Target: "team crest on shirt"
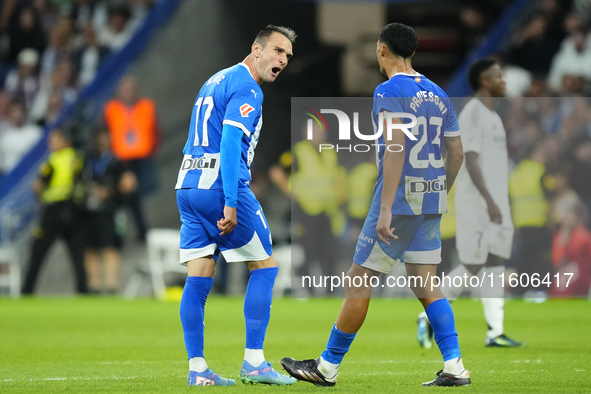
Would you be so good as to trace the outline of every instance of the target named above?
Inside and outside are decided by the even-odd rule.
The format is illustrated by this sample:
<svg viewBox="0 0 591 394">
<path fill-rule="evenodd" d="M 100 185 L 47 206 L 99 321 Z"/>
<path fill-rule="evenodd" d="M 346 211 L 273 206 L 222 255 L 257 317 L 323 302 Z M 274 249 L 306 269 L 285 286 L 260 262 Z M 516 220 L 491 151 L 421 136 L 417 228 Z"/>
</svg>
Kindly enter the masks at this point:
<svg viewBox="0 0 591 394">
<path fill-rule="evenodd" d="M 415 78 L 415 82 L 420 83 L 421 81 L 421 80 L 420 76 L 416 76 Z"/>
<path fill-rule="evenodd" d="M 250 105 L 246 103 L 240 107 L 240 113 L 242 117 L 248 117 L 248 114 L 253 111 L 254 111 L 254 108 Z"/>
</svg>

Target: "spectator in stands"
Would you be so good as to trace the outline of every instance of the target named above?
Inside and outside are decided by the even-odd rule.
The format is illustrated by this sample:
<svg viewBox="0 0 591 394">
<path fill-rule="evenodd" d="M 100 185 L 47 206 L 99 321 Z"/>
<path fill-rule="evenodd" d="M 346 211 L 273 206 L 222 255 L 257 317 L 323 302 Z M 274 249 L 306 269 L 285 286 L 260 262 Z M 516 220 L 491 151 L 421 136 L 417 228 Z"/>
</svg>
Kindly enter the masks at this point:
<svg viewBox="0 0 591 394">
<path fill-rule="evenodd" d="M 77 293 L 88 293 L 86 274 L 84 267 L 84 241 L 80 219 L 81 207 L 84 197 L 80 182 L 83 165 L 83 158 L 71 145 L 71 127 L 66 125 L 49 133 L 48 144 L 51 152 L 46 162 L 41 165 L 38 178 L 33 185 L 33 190 L 39 197 L 43 208 L 40 225 L 34 230 L 34 240 L 31 250 L 28 269 L 23 288 L 23 294 L 33 294 L 38 276 L 46 255 L 56 239 L 61 237 L 66 243 L 73 265 L 75 276 Z"/>
<path fill-rule="evenodd" d="M 0 174 L 6 174 L 12 171 L 20 162 L 23 156 L 27 154 L 30 149 L 39 141 L 42 135 L 41 129 L 37 126 L 26 123 L 26 117 L 24 105 L 19 102 L 13 102 L 9 108 L 9 118 L 10 126 L 0 134 Z"/>
<path fill-rule="evenodd" d="M 560 0 L 542 0 L 540 7 L 540 11 L 546 18 L 548 22 L 548 30 L 551 36 L 556 38 L 557 40 L 562 41 L 567 34 L 564 23 L 568 10 L 568 1 Z"/>
<path fill-rule="evenodd" d="M 564 147 L 572 152 L 583 140 L 591 138 L 591 117 L 589 105 L 587 103 L 587 98 L 578 97 L 576 98 L 569 98 L 562 101 L 562 117 L 560 125 L 560 133 L 563 139 Z"/>
<path fill-rule="evenodd" d="M 583 140 L 582 142 L 579 142 L 573 146 L 572 150 L 565 152 L 565 157 L 570 159 L 573 170 L 571 176 L 570 182 L 573 188 L 578 194 L 581 199 L 588 210 L 591 209 L 591 141 L 587 140 Z"/>
<path fill-rule="evenodd" d="M 574 0 L 573 9 L 573 11 L 584 18 L 584 22 L 588 24 L 591 23 L 591 1 L 589 0 Z"/>
<path fill-rule="evenodd" d="M 149 12 L 151 7 L 153 6 L 154 0 L 130 0 L 131 19 L 129 23 L 133 26 L 134 30 L 138 28 L 145 18 Z"/>
<path fill-rule="evenodd" d="M 553 55 L 558 50 L 560 43 L 560 38 L 553 35 L 548 26 L 548 21 L 545 15 L 540 12 L 536 12 L 531 16 L 529 20 L 518 32 L 514 37 L 507 55 L 507 61 L 511 64 L 524 68 L 534 74 L 538 74 L 547 75 L 551 64 Z"/>
<path fill-rule="evenodd" d="M 45 36 L 48 34 L 54 24 L 59 20 L 59 16 L 54 6 L 54 2 L 47 0 L 32 0 L 32 6 L 36 15 L 38 16 L 39 20 L 39 24 Z"/>
<path fill-rule="evenodd" d="M 462 42 L 461 55 L 460 53 L 461 58 L 464 58 L 468 52 L 475 48 L 486 36 L 488 25 L 487 21 L 481 9 L 476 5 L 472 3 L 468 3 L 460 6 L 459 16 L 460 38 Z"/>
<path fill-rule="evenodd" d="M 43 116 L 37 120 L 37 124 L 42 127 L 44 126 L 53 124 L 58 118 L 63 108 L 63 96 L 62 92 L 58 91 L 52 91 L 50 95 L 48 100 L 48 104 L 45 112 Z"/>
<path fill-rule="evenodd" d="M 107 24 L 108 17 L 107 2 L 99 0 L 74 0 L 65 5 L 65 6 L 61 11 L 69 16 L 74 22 L 75 27 L 80 30 L 90 23 L 92 23 L 96 29 L 103 29 Z"/>
<path fill-rule="evenodd" d="M 119 272 L 119 249 L 121 245 L 121 240 L 116 230 L 115 217 L 116 211 L 125 197 L 135 189 L 136 185 L 135 175 L 126 169 L 125 165 L 114 156 L 110 149 L 110 140 L 108 130 L 101 129 L 93 137 L 93 145 L 91 153 L 87 156 L 84 171 L 84 179 L 88 190 L 85 208 L 85 218 L 84 222 L 86 239 L 85 266 L 88 274 L 90 293 L 99 293 L 103 291 L 109 294 L 116 294 Z M 101 268 L 101 256 L 103 264 Z"/>
<path fill-rule="evenodd" d="M 548 97 L 549 93 L 548 84 L 546 78 L 540 74 L 532 76 L 530 85 L 528 89 L 524 95 L 527 97 Z"/>
<path fill-rule="evenodd" d="M 537 122 L 528 118 L 519 128 L 512 130 L 510 143 L 511 141 L 512 158 L 519 161 L 524 158 L 526 158 L 533 145 L 538 141 L 544 137 L 544 134 Z"/>
<path fill-rule="evenodd" d="M 582 203 L 577 193 L 571 188 L 569 179 L 570 175 L 570 170 L 567 165 L 563 165 L 559 169 L 552 173 L 552 177 L 554 181 L 554 185 L 551 202 L 550 201 L 549 220 L 550 227 L 553 233 L 562 221 L 567 211 Z"/>
<path fill-rule="evenodd" d="M 557 171 L 561 166 L 564 167 L 565 165 L 570 168 L 567 162 L 562 159 L 563 149 L 562 143 L 559 138 L 556 134 L 550 134 L 545 137 L 546 166 L 549 171 Z M 569 177 L 572 170 L 572 168 L 569 172 Z"/>
<path fill-rule="evenodd" d="M 110 8 L 109 13 L 108 23 L 106 27 L 99 31 L 99 40 L 101 44 L 107 46 L 113 51 L 117 51 L 124 47 L 131 38 L 136 28 L 137 27 L 130 23 L 131 13 L 127 6 L 122 5 Z"/>
<path fill-rule="evenodd" d="M 77 84 L 80 88 L 85 86 L 95 78 L 98 69 L 101 64 L 110 53 L 110 48 L 100 44 L 97 37 L 96 32 L 92 24 L 88 23 L 83 29 L 84 45 L 74 53 L 73 59 L 76 71 L 77 71 Z"/>
<path fill-rule="evenodd" d="M 134 76 L 125 76 L 119 84 L 117 98 L 111 100 L 105 105 L 104 112 L 105 122 L 110 133 L 112 150 L 116 157 L 127 165 L 135 175 L 138 180 L 138 189 L 130 195 L 128 202 L 136 225 L 137 235 L 140 240 L 145 240 L 147 228 L 145 221 L 143 209 L 143 197 L 157 188 L 157 174 L 152 158 L 158 144 L 159 132 L 155 102 L 148 98 L 139 98 L 138 83 Z"/>
<path fill-rule="evenodd" d="M 19 53 L 18 60 L 18 68 L 10 72 L 7 76 L 5 83 L 5 88 L 12 98 L 12 99 L 20 101 L 24 103 L 27 109 L 30 107 L 38 92 L 40 86 L 37 68 L 39 61 L 39 55 L 36 50 L 30 48 L 26 48 Z"/>
<path fill-rule="evenodd" d="M 10 127 L 9 112 L 11 101 L 10 95 L 4 90 L 0 90 L 0 136 L 3 131 Z"/>
<path fill-rule="evenodd" d="M 10 28 L 8 33 L 10 49 L 6 61 L 11 62 L 15 62 L 21 51 L 27 48 L 33 49 L 38 53 L 42 53 L 45 47 L 45 37 L 40 25 L 37 17 L 33 9 L 29 7 L 25 7 L 20 10 L 18 18 L 18 22 L 15 27 Z"/>
<path fill-rule="evenodd" d="M 591 281 L 591 232 L 586 228 L 585 224 L 587 217 L 587 211 L 582 204 L 578 204 L 568 209 L 561 220 L 560 229 L 554 234 L 552 242 L 552 263 L 554 272 L 559 274 L 559 282 L 553 277 L 553 285 L 550 291 L 552 296 L 567 297 L 587 297 L 589 293 Z"/>
<path fill-rule="evenodd" d="M 588 98 L 579 98 L 575 100 L 573 111 L 573 115 L 579 123 L 580 131 L 581 135 L 586 138 L 591 138 L 591 100 Z"/>
<path fill-rule="evenodd" d="M 567 35 L 563 39 L 567 36 L 569 36 L 584 28 L 585 23 L 582 18 L 581 15 L 575 12 L 570 12 L 564 19 L 564 33 Z"/>
<path fill-rule="evenodd" d="M 551 180 L 546 176 L 544 144 L 543 140 L 538 140 L 531 147 L 526 159 L 522 160 L 511 175 L 509 181 L 509 191 L 513 220 L 516 230 L 519 235 L 520 245 L 516 258 L 516 264 L 520 274 L 526 273 L 530 278 L 532 274 L 537 273 L 543 276 L 550 271 L 549 250 L 550 241 L 547 226 L 548 201 L 545 196 L 544 185 Z M 532 290 L 539 290 L 532 287 L 528 288 Z"/>
<path fill-rule="evenodd" d="M 60 60 L 52 72 L 49 82 L 45 80 L 31 108 L 29 115 L 29 119 L 38 124 L 45 124 L 47 119 L 51 102 L 52 106 L 52 112 L 56 111 L 57 107 L 61 108 L 62 104 L 73 104 L 77 96 L 77 92 L 70 84 L 72 77 L 72 63 L 66 58 Z M 59 99 L 57 99 L 56 95 L 59 95 Z M 54 96 L 52 101 L 51 99 L 52 95 Z"/>
<path fill-rule="evenodd" d="M 48 45 L 43 54 L 41 62 L 41 75 L 42 79 L 49 79 L 52 71 L 60 59 L 70 56 L 72 49 L 72 38 L 73 32 L 72 21 L 66 17 L 62 17 L 52 28 L 49 33 Z"/>
<path fill-rule="evenodd" d="M 580 28 L 564 40 L 558 53 L 554 56 L 550 70 L 549 79 L 549 84 L 552 89 L 558 92 L 563 92 L 567 96 L 574 91 L 583 89 L 571 86 L 573 83 L 577 83 L 577 80 L 571 81 L 567 81 L 567 85 L 564 87 L 564 77 L 581 77 L 589 81 L 591 80 L 591 38 L 586 26 Z"/>
</svg>

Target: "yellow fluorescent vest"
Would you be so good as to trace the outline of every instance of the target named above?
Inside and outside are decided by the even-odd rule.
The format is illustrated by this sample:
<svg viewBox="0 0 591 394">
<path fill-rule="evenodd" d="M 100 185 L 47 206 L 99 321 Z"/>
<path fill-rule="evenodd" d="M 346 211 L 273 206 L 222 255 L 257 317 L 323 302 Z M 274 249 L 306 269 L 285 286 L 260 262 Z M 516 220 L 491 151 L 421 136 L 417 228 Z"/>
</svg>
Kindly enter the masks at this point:
<svg viewBox="0 0 591 394">
<path fill-rule="evenodd" d="M 41 177 L 49 179 L 47 186 L 41 195 L 41 200 L 46 203 L 51 203 L 68 200 L 74 195 L 76 184 L 75 185 L 76 178 L 81 171 L 83 166 L 83 161 L 78 152 L 73 147 L 68 147 L 52 153 L 49 155 L 48 160 L 41 165 L 40 170 Z"/>
<path fill-rule="evenodd" d="M 519 163 L 509 180 L 509 193 L 512 206 L 513 220 L 515 227 L 542 227 L 546 225 L 547 219 L 548 202 L 545 197 L 541 181 L 545 171 L 545 167 L 543 164 L 527 159 Z"/>
</svg>

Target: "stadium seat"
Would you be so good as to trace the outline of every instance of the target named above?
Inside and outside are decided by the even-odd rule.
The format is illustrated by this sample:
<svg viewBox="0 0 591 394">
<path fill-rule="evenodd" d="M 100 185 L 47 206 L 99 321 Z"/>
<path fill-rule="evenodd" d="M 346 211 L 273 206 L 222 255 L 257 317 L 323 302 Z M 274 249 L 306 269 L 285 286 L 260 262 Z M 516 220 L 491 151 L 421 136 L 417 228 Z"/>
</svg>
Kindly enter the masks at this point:
<svg viewBox="0 0 591 394">
<path fill-rule="evenodd" d="M 275 261 L 279 267 L 278 274 L 273 291 L 274 296 L 284 296 L 291 288 L 291 245 L 281 245 L 274 248 L 273 253 Z"/>
<path fill-rule="evenodd" d="M 2 289 L 7 288 L 11 297 L 16 298 L 20 297 L 21 278 L 20 271 L 20 265 L 18 259 L 18 253 L 14 248 L 8 247 L 0 247 L 0 294 L 2 294 Z"/>
<path fill-rule="evenodd" d="M 166 299 L 166 288 L 165 275 L 169 273 L 177 273 L 186 275 L 187 269 L 179 264 L 180 231 L 177 229 L 154 228 L 147 231 L 147 240 L 148 258 L 151 282 L 154 294 L 158 299 Z"/>
<path fill-rule="evenodd" d="M 156 298 L 163 300 L 167 299 L 166 284 L 166 275 L 171 273 L 187 275 L 186 268 L 179 264 L 179 256 L 180 234 L 179 229 L 153 228 L 148 230 L 146 239 L 147 239 L 148 264 L 147 271 L 140 269 L 135 272 L 128 283 L 123 294 L 125 298 L 132 298 L 137 296 L 145 278 L 149 277 L 153 293 Z"/>
</svg>

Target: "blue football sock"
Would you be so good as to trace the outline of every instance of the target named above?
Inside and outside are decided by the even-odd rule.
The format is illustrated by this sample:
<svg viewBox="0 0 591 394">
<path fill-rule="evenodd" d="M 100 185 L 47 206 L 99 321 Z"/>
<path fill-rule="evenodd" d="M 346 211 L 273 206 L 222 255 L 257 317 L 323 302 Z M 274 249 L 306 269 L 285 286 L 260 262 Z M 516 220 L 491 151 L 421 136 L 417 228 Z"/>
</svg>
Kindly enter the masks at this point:
<svg viewBox="0 0 591 394">
<path fill-rule="evenodd" d="M 356 333 L 345 333 L 341 331 L 337 328 L 335 323 L 333 327 L 325 350 L 322 354 L 322 358 L 327 361 L 333 364 L 340 364 L 345 355 L 349 350 L 350 346 L 356 335 Z"/>
<path fill-rule="evenodd" d="M 445 361 L 460 357 L 461 357 L 457 332 L 456 332 L 453 312 L 450 304 L 447 299 L 440 299 L 432 303 L 425 308 L 426 313 L 433 330 L 435 340 Z"/>
<path fill-rule="evenodd" d="M 258 269 L 251 271 L 244 301 L 244 311 L 246 331 L 246 349 L 263 349 L 263 345 L 267 328 L 270 318 L 270 312 L 272 300 L 272 291 L 278 271 L 278 267 L 272 267 Z"/>
<path fill-rule="evenodd" d="M 189 276 L 186 280 L 180 305 L 180 313 L 183 330 L 186 349 L 189 359 L 196 357 L 203 357 L 204 339 L 204 307 L 209 293 L 213 283 L 213 278 L 205 277 L 195 277 Z"/>
</svg>

